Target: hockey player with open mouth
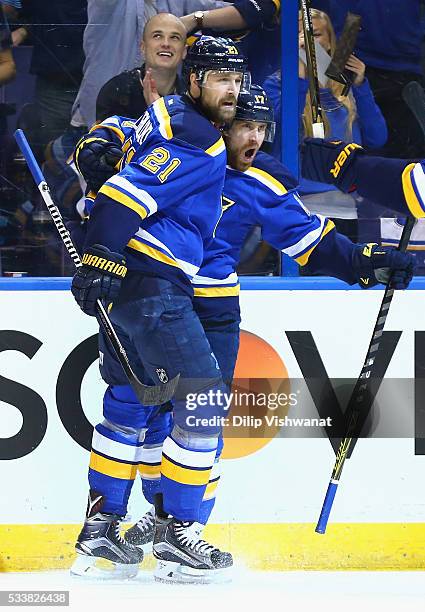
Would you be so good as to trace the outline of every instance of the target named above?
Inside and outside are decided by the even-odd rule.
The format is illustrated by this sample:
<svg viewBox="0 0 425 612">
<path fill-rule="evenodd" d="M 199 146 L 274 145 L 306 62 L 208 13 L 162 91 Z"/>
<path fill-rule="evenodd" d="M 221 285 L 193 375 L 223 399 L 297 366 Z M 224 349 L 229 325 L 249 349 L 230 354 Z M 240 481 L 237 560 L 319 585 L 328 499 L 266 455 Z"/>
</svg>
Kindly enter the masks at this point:
<svg viewBox="0 0 425 612">
<path fill-rule="evenodd" d="M 194 307 L 200 319 L 227 386 L 231 384 L 238 350 L 240 314 L 239 309 L 239 286 L 236 270 L 244 240 L 253 225 L 261 225 L 264 239 L 293 258 L 301 265 L 308 263 L 319 273 L 334 275 L 352 284 L 359 282 L 365 287 L 372 287 L 378 282 L 385 282 L 392 270 L 394 287 L 402 289 L 408 285 L 413 271 L 412 257 L 392 250 L 353 244 L 345 237 L 337 233 L 332 222 L 326 218 L 310 214 L 301 203 L 296 190 L 296 181 L 282 165 L 270 156 L 258 151 L 264 140 L 272 141 L 274 133 L 273 114 L 265 92 L 259 86 L 252 86 L 249 93 L 240 93 L 234 123 L 223 132 L 229 160 L 223 192 L 222 216 L 216 228 L 214 240 L 207 246 L 201 268 L 192 280 L 194 292 Z M 158 522 L 153 508 L 124 535 L 126 540 L 140 548 L 153 546 L 154 555 L 160 560 L 156 575 L 159 579 L 171 581 L 206 581 L 211 578 L 206 570 L 199 569 L 199 556 L 204 553 L 204 561 L 215 554 L 213 549 L 193 551 L 178 565 L 171 566 L 161 562 L 161 553 L 156 535 Z M 166 450 L 162 453 L 162 441 L 166 439 L 172 426 L 170 413 L 164 409 L 152 418 L 140 450 L 139 465 L 145 498 L 152 503 L 155 495 L 162 489 L 161 461 L 168 460 Z M 214 504 L 219 475 L 219 458 L 223 443 L 220 439 L 197 521 L 190 527 L 199 534 L 207 522 Z M 107 142 L 116 139 L 112 130 L 107 133 L 109 122 L 112 127 L 112 120 L 108 120 L 98 127 Z M 125 131 L 123 119 L 115 118 Z M 80 162 L 80 168 L 84 175 L 85 169 Z M 128 486 L 132 485 L 133 479 L 129 479 Z"/>
</svg>

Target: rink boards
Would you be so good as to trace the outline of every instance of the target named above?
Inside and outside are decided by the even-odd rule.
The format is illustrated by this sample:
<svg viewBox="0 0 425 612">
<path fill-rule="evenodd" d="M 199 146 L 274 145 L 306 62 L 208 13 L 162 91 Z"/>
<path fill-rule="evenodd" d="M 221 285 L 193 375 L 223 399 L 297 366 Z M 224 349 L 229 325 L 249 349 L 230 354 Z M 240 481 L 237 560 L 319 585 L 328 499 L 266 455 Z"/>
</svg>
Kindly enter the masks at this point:
<svg viewBox="0 0 425 612">
<path fill-rule="evenodd" d="M 425 355 L 424 282 L 418 278 L 409 290 L 395 296 L 387 321 L 390 356 L 386 376 L 400 381 L 391 397 L 377 398 L 378 414 L 389 418 L 391 426 L 378 420 L 373 427 L 375 438 L 360 441 L 346 465 L 326 536 L 313 533 L 335 456 L 324 429 L 309 438 L 288 427 L 277 435 L 253 433 L 250 429 L 233 430 L 239 438 L 226 440 L 221 483 L 209 533 L 216 543 L 229 548 L 241 562 L 258 569 L 425 569 L 425 488 L 423 484 L 425 449 L 421 440 L 422 402 L 416 398 Z M 70 282 L 65 279 L 31 280 L 0 280 L 0 410 L 0 472 L 2 487 L 0 498 L 0 571 L 61 568 L 70 566 L 74 542 L 86 505 L 88 450 L 91 426 L 100 420 L 103 389 L 96 363 L 96 322 L 80 312 L 67 291 Z M 244 279 L 241 298 L 243 338 L 238 371 L 244 378 L 269 378 L 272 391 L 278 377 L 288 377 L 284 390 L 293 391 L 304 373 L 322 364 L 321 374 L 333 379 L 357 377 L 365 355 L 383 291 L 347 290 L 345 284 L 327 280 Z M 287 415 L 318 417 L 318 397 L 303 396 L 303 405 L 288 411 Z M 145 509 L 139 481 L 135 483 L 128 511 L 134 521 Z"/>
</svg>

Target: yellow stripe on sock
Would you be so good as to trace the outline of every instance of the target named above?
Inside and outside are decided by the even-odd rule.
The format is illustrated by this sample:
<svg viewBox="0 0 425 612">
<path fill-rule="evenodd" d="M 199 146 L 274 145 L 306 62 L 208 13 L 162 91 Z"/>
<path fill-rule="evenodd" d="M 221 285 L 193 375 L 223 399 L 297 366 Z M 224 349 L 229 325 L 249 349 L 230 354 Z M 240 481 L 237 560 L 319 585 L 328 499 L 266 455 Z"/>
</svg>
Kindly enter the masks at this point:
<svg viewBox="0 0 425 612">
<path fill-rule="evenodd" d="M 211 468 L 194 470 L 176 465 L 163 456 L 161 467 L 161 474 L 169 479 L 181 484 L 192 485 L 204 485 L 208 483 L 211 470 Z"/>
<path fill-rule="evenodd" d="M 134 480 L 137 473 L 137 465 L 128 464 L 108 459 L 99 455 L 93 451 L 91 451 L 89 467 L 101 474 L 116 478 L 130 480 Z"/>
</svg>

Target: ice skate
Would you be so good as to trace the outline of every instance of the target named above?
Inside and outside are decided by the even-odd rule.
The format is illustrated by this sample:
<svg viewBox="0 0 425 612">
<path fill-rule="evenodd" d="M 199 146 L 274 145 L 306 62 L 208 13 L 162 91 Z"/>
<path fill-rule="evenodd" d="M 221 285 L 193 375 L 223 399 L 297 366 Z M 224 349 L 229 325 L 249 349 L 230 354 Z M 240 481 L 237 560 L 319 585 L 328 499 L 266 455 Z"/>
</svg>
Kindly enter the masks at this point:
<svg viewBox="0 0 425 612">
<path fill-rule="evenodd" d="M 75 546 L 77 557 L 71 568 L 71 575 L 107 579 L 121 579 L 132 578 L 137 575 L 139 564 L 143 559 L 143 552 L 125 541 L 121 536 L 119 530 L 121 517 L 113 514 L 105 514 L 100 512 L 103 500 L 102 496 L 96 496 L 90 492 L 88 510 L 86 519 Z"/>
<path fill-rule="evenodd" d="M 156 581 L 175 583 L 200 583 L 223 582 L 231 579 L 230 569 L 233 564 L 232 554 L 223 552 L 204 540 L 200 539 L 200 533 L 204 526 L 198 523 L 177 521 L 174 517 L 166 518 L 157 516 L 153 546 L 153 553 L 158 562 L 154 575 Z"/>
<path fill-rule="evenodd" d="M 141 550 L 146 554 L 152 553 L 152 545 L 154 537 L 155 527 L 155 511 L 153 505 L 150 510 L 146 512 L 134 526 L 127 530 L 124 536 L 125 541 Z"/>
</svg>

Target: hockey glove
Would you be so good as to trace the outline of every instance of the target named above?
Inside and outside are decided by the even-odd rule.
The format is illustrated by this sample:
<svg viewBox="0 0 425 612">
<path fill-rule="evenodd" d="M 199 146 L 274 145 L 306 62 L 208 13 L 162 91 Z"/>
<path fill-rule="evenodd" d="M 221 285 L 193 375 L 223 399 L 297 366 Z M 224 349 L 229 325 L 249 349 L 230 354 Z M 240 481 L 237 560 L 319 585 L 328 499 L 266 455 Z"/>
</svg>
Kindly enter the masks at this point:
<svg viewBox="0 0 425 612">
<path fill-rule="evenodd" d="M 357 156 L 364 153 L 363 148 L 359 145 L 355 143 L 348 143 L 338 140 L 326 140 L 315 138 L 306 138 L 301 146 L 302 160 L 302 168 L 301 172 L 303 177 L 311 180 L 334 185 L 343 192 L 348 192 L 355 189 L 356 166 L 355 161 Z"/>
<path fill-rule="evenodd" d="M 79 268 L 74 276 L 71 287 L 71 291 L 80 308 L 87 314 L 93 316 L 96 314 L 96 300 L 101 299 L 107 306 L 116 299 L 120 291 L 121 283 L 126 274 L 127 270 L 125 258 L 120 254 L 112 252 L 104 246 L 100 245 L 92 245 L 84 254 L 82 260 L 83 265 Z"/>
<path fill-rule="evenodd" d="M 354 250 L 352 262 L 354 271 L 358 279 L 359 285 L 363 288 L 369 288 L 374 286 L 378 283 L 387 284 L 391 277 L 390 287 L 396 289 L 406 289 L 412 279 L 414 270 L 414 258 L 411 254 L 399 251 L 390 247 L 383 247 L 375 243 L 371 243 L 363 245 L 357 245 Z"/>
<path fill-rule="evenodd" d="M 77 144 L 74 154 L 74 161 L 77 168 L 84 178 L 87 183 L 88 188 L 96 193 L 107 180 L 117 172 L 116 166 L 123 154 L 121 148 L 115 143 L 97 137 L 85 136 Z"/>
</svg>

